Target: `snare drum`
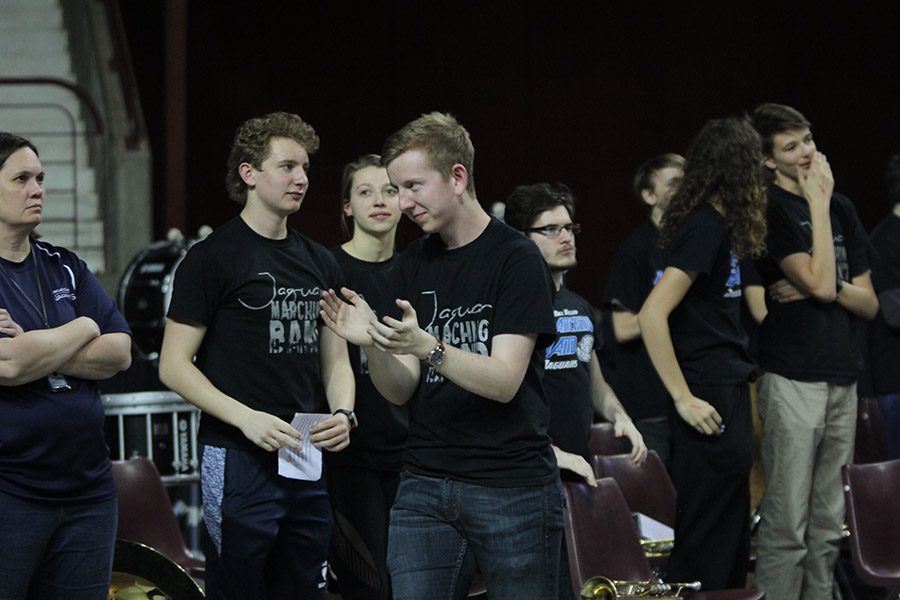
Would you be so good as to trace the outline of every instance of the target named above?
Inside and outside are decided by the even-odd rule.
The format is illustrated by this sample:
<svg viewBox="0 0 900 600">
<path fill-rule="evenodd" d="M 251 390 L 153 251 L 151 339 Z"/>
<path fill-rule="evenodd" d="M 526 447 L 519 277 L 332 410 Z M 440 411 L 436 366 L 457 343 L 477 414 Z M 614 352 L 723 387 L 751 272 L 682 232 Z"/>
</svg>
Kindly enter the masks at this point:
<svg viewBox="0 0 900 600">
<path fill-rule="evenodd" d="M 199 480 L 199 458 L 197 446 L 197 431 L 199 426 L 200 410 L 172 391 L 150 391 L 119 394 L 102 395 L 106 414 L 105 427 L 106 438 L 112 460 L 123 460 L 137 456 L 149 457 L 155 464 L 167 485 Z"/>
<path fill-rule="evenodd" d="M 135 345 L 151 359 L 157 358 L 161 347 L 166 315 L 171 300 L 174 277 L 177 268 L 189 249 L 198 240 L 182 238 L 178 239 L 155 242 L 137 254 L 127 268 L 119 284 L 118 305 L 131 329 Z"/>
</svg>

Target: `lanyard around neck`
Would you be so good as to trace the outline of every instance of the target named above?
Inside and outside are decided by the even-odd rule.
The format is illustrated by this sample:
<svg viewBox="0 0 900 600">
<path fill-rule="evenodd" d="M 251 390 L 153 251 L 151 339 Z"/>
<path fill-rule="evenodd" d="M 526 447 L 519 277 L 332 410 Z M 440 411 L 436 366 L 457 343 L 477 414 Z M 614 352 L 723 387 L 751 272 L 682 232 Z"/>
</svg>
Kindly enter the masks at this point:
<svg viewBox="0 0 900 600">
<path fill-rule="evenodd" d="M 43 321 L 45 328 L 50 329 L 50 326 L 44 299 L 42 287 L 38 270 L 38 264 L 35 252 L 35 248 L 33 245 L 31 251 L 35 269 L 35 278 L 38 291 L 38 296 L 40 304 L 40 310 L 38 307 L 28 295 L 24 289 L 20 285 L 11 275 L 4 266 L 0 262 L 0 271 L 2 271 L 26 301 L 34 310 Z"/>
</svg>

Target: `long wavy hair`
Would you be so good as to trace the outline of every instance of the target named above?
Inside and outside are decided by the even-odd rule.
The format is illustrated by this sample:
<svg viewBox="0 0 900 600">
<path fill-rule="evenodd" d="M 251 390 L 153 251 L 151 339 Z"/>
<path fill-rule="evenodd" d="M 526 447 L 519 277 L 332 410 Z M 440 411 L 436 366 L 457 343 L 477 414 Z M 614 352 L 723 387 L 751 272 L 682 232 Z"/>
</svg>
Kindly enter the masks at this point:
<svg viewBox="0 0 900 600">
<path fill-rule="evenodd" d="M 710 204 L 724 215 L 727 230 L 735 252 L 739 258 L 761 255 L 765 249 L 766 224 L 765 215 L 767 198 L 761 177 L 760 167 L 762 163 L 761 139 L 747 119 L 726 118 L 709 120 L 694 139 L 687 157 L 683 180 L 670 202 L 660 225 L 660 246 L 666 248 L 677 229 L 691 211 L 705 203 Z"/>
</svg>

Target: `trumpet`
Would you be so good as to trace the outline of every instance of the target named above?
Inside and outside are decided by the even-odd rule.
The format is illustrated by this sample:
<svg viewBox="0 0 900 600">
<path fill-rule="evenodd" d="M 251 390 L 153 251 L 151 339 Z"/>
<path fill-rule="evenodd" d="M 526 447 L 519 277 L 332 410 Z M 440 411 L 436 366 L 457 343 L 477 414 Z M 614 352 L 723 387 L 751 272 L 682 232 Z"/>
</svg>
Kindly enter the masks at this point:
<svg viewBox="0 0 900 600">
<path fill-rule="evenodd" d="M 681 593 L 686 590 L 693 591 L 699 591 L 701 587 L 700 582 L 666 584 L 661 581 L 624 581 L 612 580 L 602 576 L 594 576 L 585 581 L 580 592 L 580 599 L 585 600 L 624 600 L 637 598 L 682 599 Z"/>
</svg>

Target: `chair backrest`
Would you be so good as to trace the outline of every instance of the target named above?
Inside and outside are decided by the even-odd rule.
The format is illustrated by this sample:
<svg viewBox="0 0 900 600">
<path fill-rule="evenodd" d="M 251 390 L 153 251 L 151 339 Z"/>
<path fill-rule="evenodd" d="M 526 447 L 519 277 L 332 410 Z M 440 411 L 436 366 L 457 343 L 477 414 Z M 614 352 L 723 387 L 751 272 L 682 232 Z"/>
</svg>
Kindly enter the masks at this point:
<svg viewBox="0 0 900 600">
<path fill-rule="evenodd" d="M 630 442 L 624 437 L 619 438 L 615 437 L 615 432 L 613 424 L 608 422 L 599 422 L 592 424 L 589 442 L 589 455 L 602 455 L 626 453 L 630 451 Z"/>
<path fill-rule="evenodd" d="M 851 534 L 850 541 L 851 558 L 857 574 L 864 583 L 880 587 L 894 587 L 900 585 L 900 553 L 897 549 L 900 542 L 900 474 L 900 459 L 877 463 L 845 465 L 842 471 L 846 504 L 847 524 Z"/>
<path fill-rule="evenodd" d="M 869 463 L 886 461 L 888 457 L 887 442 L 883 416 L 877 398 L 861 396 L 858 400 L 857 419 L 853 458 L 853 463 Z"/>
<path fill-rule="evenodd" d="M 164 486 L 161 476 L 153 462 L 149 458 L 140 457 L 122 461 L 113 461 L 113 474 L 116 481 L 118 497 L 118 523 L 117 538 L 139 542 L 156 550 L 189 571 L 196 572 L 204 568 L 204 561 L 195 557 L 188 551 L 177 522 L 170 499 Z"/>
<path fill-rule="evenodd" d="M 599 575 L 616 580 L 649 580 L 651 573 L 649 565 L 641 547 L 637 530 L 628 507 L 616 482 L 610 478 L 603 478 L 598 480 L 596 489 L 583 482 L 565 481 L 564 486 L 568 508 L 565 514 L 565 534 L 572 586 L 577 596 L 583 582 L 593 576 Z"/>
<path fill-rule="evenodd" d="M 674 527 L 676 504 L 676 492 L 670 477 L 657 453 L 651 449 L 645 462 L 639 466 L 634 465 L 628 454 L 602 455 L 591 456 L 596 477 L 610 477 L 616 480 L 629 508 L 633 512 L 640 512 L 670 527 Z"/>
</svg>

